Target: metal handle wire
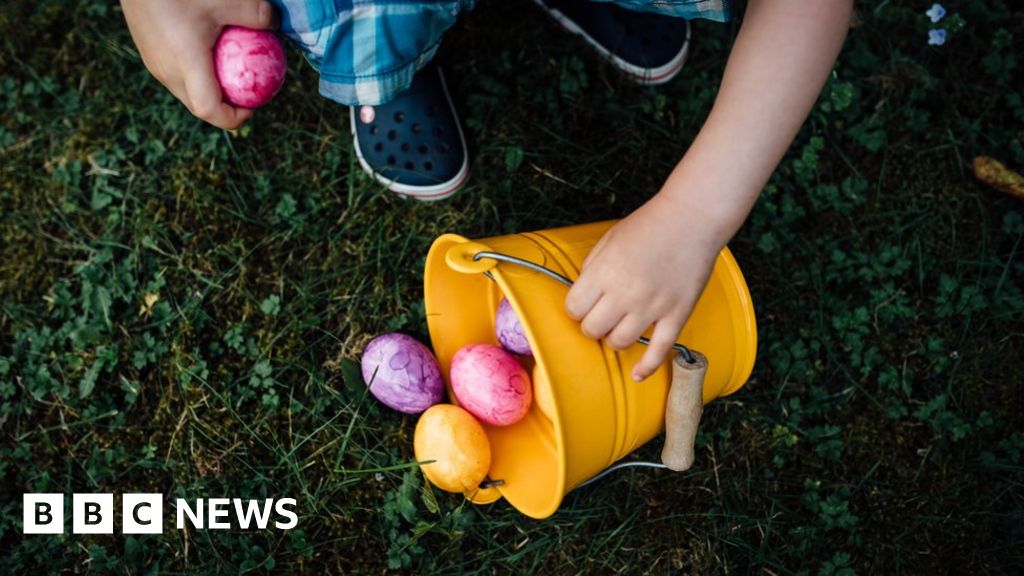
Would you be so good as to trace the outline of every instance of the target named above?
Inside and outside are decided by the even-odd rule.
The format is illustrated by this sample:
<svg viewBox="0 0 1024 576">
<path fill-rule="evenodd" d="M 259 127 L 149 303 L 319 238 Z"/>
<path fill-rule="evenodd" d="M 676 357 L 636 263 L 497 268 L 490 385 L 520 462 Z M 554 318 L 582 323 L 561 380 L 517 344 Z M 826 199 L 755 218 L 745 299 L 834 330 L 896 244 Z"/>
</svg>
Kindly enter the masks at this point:
<svg viewBox="0 0 1024 576">
<path fill-rule="evenodd" d="M 577 486 L 577 489 L 582 488 L 595 483 L 611 473 L 623 469 L 633 467 L 645 467 L 659 469 L 667 469 L 668 467 L 663 463 L 644 461 L 627 461 L 625 462 L 619 462 L 605 469 L 596 475 Z"/>
<path fill-rule="evenodd" d="M 472 261 L 478 261 L 484 258 L 515 264 L 545 275 L 567 286 L 573 286 L 573 281 L 566 277 L 537 263 L 510 255 L 502 253 L 490 251 L 483 251 L 475 253 Z M 687 363 L 693 364 L 695 359 L 689 349 L 685 346 L 678 343 L 674 343 L 672 348 L 682 354 Z M 649 346 L 650 342 L 648 338 L 641 336 L 638 340 L 638 342 Z"/>
</svg>

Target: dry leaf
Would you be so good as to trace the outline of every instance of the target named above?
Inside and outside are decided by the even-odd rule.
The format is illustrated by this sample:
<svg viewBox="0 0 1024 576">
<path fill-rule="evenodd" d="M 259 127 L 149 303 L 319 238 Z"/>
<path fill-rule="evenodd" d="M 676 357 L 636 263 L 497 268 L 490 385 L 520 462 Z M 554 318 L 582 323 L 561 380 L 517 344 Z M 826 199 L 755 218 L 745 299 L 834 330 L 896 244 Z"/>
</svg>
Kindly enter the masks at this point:
<svg viewBox="0 0 1024 576">
<path fill-rule="evenodd" d="M 149 317 L 152 313 L 152 308 L 159 299 L 159 295 L 155 293 L 146 293 L 144 296 L 144 304 L 140 307 L 139 316 Z"/>
<path fill-rule="evenodd" d="M 976 156 L 973 161 L 973 170 L 977 179 L 995 189 L 1020 200 L 1024 201 L 1024 177 L 993 158 L 985 156 Z"/>
</svg>

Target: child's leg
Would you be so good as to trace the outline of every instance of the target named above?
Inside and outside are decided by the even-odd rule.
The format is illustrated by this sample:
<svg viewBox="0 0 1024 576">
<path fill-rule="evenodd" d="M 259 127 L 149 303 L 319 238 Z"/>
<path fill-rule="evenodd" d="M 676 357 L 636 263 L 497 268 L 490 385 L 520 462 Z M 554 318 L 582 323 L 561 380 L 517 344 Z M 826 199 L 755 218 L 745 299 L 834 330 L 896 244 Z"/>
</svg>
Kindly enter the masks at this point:
<svg viewBox="0 0 1024 576">
<path fill-rule="evenodd" d="M 324 97 L 353 107 L 351 118 L 353 137 L 361 166 L 393 191 L 422 199 L 437 199 L 451 194 L 464 182 L 468 171 L 467 155 L 459 124 L 438 67 L 430 64 L 444 34 L 455 22 L 461 11 L 471 8 L 475 0 L 431 2 L 351 0 L 272 0 L 281 10 L 281 31 L 300 49 L 319 74 L 319 91 Z"/>
</svg>

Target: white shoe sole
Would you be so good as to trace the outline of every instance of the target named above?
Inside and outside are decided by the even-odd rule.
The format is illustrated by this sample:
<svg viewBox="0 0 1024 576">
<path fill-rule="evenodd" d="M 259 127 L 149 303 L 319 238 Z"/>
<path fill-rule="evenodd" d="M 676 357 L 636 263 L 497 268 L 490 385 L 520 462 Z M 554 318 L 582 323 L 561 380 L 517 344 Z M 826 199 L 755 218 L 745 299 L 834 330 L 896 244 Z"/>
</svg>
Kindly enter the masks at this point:
<svg viewBox="0 0 1024 576">
<path fill-rule="evenodd" d="M 622 59 L 604 47 L 573 21 L 558 10 L 549 7 L 541 0 L 533 0 L 537 5 L 546 12 L 570 33 L 581 36 L 588 43 L 604 58 L 622 72 L 641 85 L 656 85 L 666 83 L 676 76 L 682 68 L 687 58 L 690 41 L 691 28 L 688 20 L 684 20 L 687 28 L 687 35 L 686 40 L 678 53 L 666 64 L 653 68 L 646 68 L 635 65 Z"/>
</svg>

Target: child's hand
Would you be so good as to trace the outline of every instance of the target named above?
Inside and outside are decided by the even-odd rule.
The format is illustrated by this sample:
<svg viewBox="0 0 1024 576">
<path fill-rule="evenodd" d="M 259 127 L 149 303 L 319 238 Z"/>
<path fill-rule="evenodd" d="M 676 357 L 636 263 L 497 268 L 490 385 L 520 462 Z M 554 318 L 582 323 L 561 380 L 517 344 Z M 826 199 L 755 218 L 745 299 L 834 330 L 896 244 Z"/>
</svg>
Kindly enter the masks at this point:
<svg viewBox="0 0 1024 576">
<path fill-rule="evenodd" d="M 610 230 L 593 249 L 566 300 L 568 314 L 581 322 L 584 333 L 591 338 L 604 338 L 615 349 L 630 346 L 651 324 L 655 324 L 650 347 L 633 370 L 634 380 L 648 377 L 662 362 L 701 293 L 719 251 L 737 231 L 810 110 L 835 61 L 850 22 L 853 0 L 826 2 L 771 2 L 767 0 L 749 0 L 743 23 L 728 62 L 714 106 L 700 132 L 657 196 Z"/>
<path fill-rule="evenodd" d="M 654 323 L 650 346 L 631 372 L 635 381 L 645 379 L 662 364 L 702 291 L 721 246 L 715 233 L 699 218 L 688 217 L 686 209 L 669 197 L 658 195 L 612 228 L 603 236 L 584 262 L 580 277 L 567 295 L 566 308 L 570 316 L 580 321 L 584 335 L 596 339 L 604 338 L 612 348 L 621 350 L 635 343 L 648 327 Z"/>
<path fill-rule="evenodd" d="M 148 70 L 198 118 L 223 129 L 235 129 L 251 116 L 252 110 L 234 107 L 222 101 L 222 94 L 215 75 L 213 61 L 213 49 L 222 28 L 227 25 L 236 25 L 256 29 L 267 29 L 273 27 L 274 11 L 270 3 L 262 0 L 121 0 L 122 8 L 133 39 Z"/>
</svg>

